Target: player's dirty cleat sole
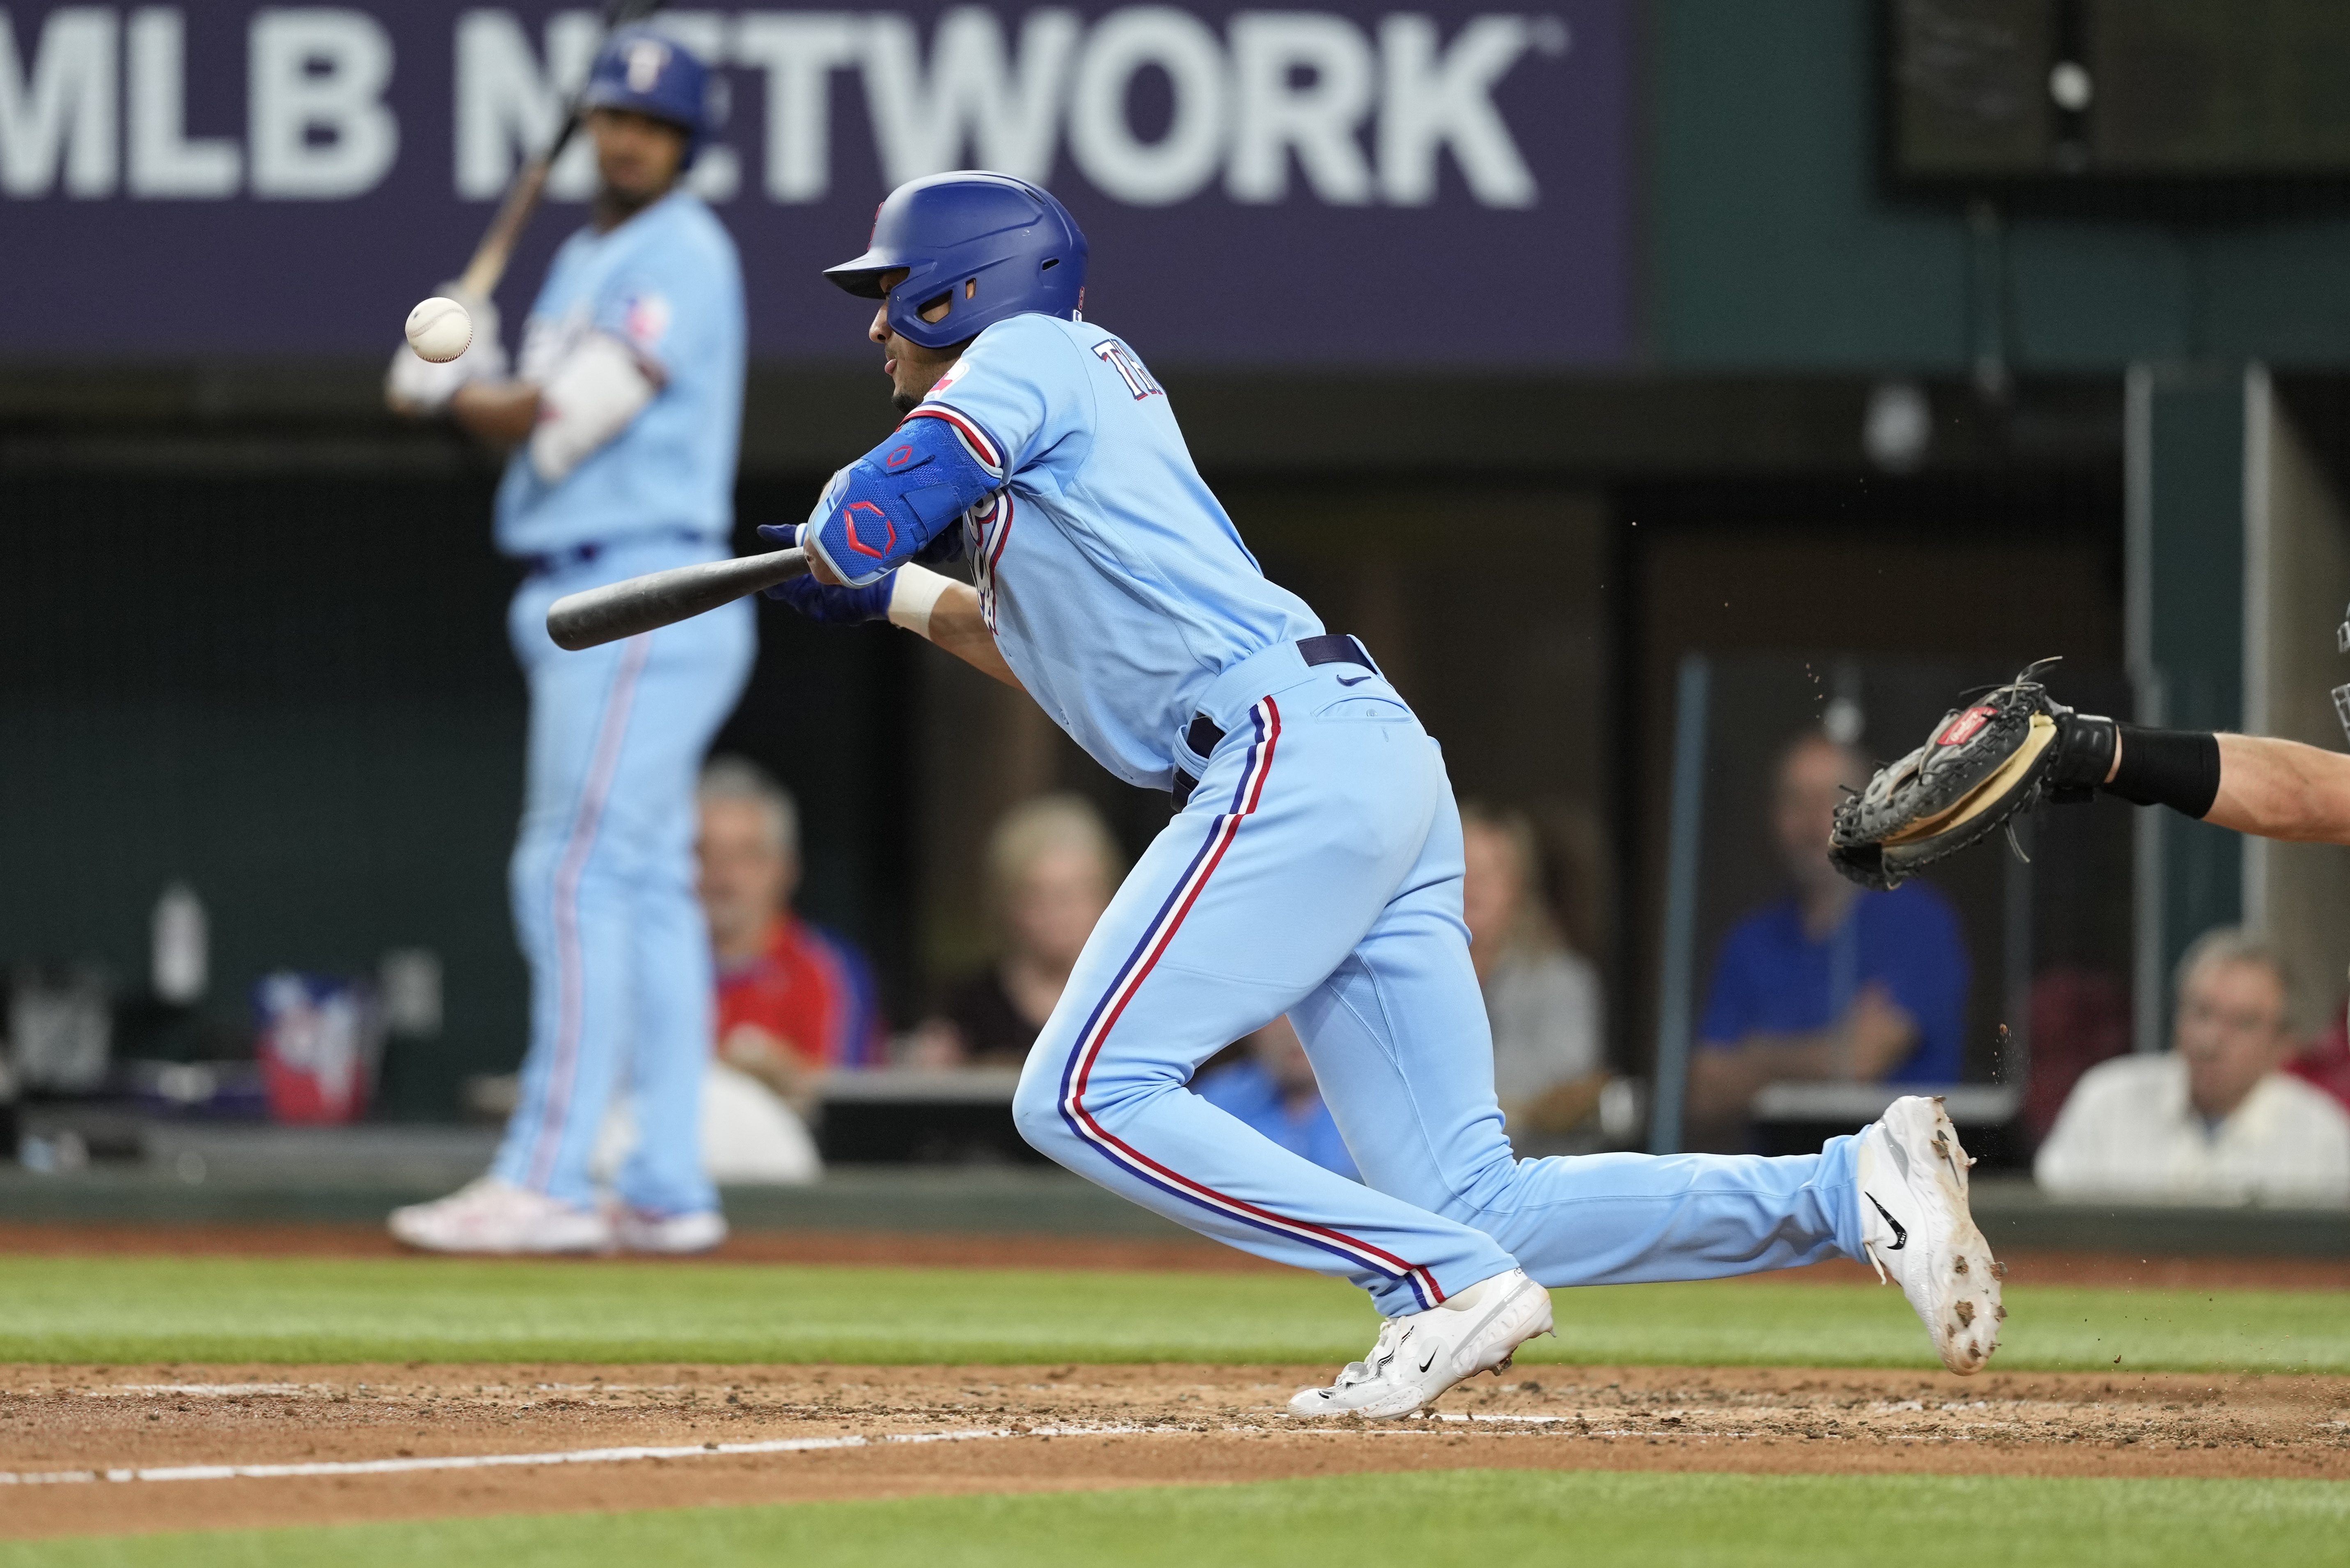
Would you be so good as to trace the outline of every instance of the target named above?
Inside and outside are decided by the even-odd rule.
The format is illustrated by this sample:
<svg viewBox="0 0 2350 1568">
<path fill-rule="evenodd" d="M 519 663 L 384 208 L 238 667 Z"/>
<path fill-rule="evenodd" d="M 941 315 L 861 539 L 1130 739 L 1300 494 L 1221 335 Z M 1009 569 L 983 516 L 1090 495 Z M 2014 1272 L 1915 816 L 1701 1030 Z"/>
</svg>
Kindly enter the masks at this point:
<svg viewBox="0 0 2350 1568">
<path fill-rule="evenodd" d="M 1538 1334 L 1554 1332 L 1550 1293 L 1516 1268 L 1460 1292 L 1437 1308 L 1384 1321 L 1373 1349 L 1365 1360 L 1348 1365 L 1331 1387 L 1301 1389 L 1289 1402 L 1290 1414 L 1302 1417 L 1356 1415 L 1371 1419 L 1409 1416 L 1432 1405 L 1447 1389 L 1478 1373 L 1506 1368 L 1518 1346 Z"/>
<path fill-rule="evenodd" d="M 1856 1170 L 1864 1247 L 1880 1279 L 1898 1282 L 1950 1370 L 1966 1376 L 1981 1370 L 1997 1346 L 2000 1323 L 2005 1318 L 1999 1281 L 2003 1273 L 1970 1212 L 1968 1158 L 1939 1098 L 1910 1096 L 1896 1100 L 1880 1119 L 1860 1133 Z"/>
<path fill-rule="evenodd" d="M 593 1210 L 580 1209 L 494 1177 L 484 1177 L 441 1200 L 395 1209 L 387 1224 L 395 1239 L 421 1250 L 444 1252 L 507 1254 L 599 1252 L 612 1250 L 613 1229 L 604 1215 Z"/>
</svg>

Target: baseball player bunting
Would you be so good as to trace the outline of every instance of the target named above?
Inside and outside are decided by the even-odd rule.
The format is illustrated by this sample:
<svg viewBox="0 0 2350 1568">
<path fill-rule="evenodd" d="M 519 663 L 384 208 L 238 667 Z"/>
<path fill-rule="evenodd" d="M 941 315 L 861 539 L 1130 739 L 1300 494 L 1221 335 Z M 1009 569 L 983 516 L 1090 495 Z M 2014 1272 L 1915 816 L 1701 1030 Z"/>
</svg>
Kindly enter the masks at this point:
<svg viewBox="0 0 2350 1568">
<path fill-rule="evenodd" d="M 1066 212 L 1047 192 L 1000 175 L 964 173 L 913 181 L 884 202 L 868 252 L 827 275 L 880 303 L 872 328 L 902 405 L 922 414 L 834 481 L 797 540 L 831 542 L 843 513 L 868 500 L 899 516 L 914 480 L 890 476 L 885 461 L 915 425 L 942 424 L 965 441 L 966 467 L 943 478 L 966 518 L 984 517 L 980 592 L 901 563 L 920 545 L 901 536 L 893 558 L 858 564 L 854 587 L 807 579 L 770 591 L 821 619 L 899 618 L 899 594 L 920 592 L 924 635 L 1022 686 L 1099 763 L 1128 783 L 1175 791 L 1184 804 L 1145 851 L 1096 929 L 1026 1064 L 1014 1105 L 1023 1135 L 1063 1165 L 1177 1221 L 1260 1255 L 1355 1281 L 1389 1320 L 1369 1356 L 1291 1404 L 1298 1414 L 1408 1415 L 1553 1324 L 1545 1286 L 1720 1277 L 1837 1257 L 1871 1258 L 1906 1288 L 1950 1367 L 1972 1372 L 1991 1354 L 2000 1314 L 1997 1273 L 1967 1212 L 1964 1153 L 1937 1104 L 1905 1099 L 1885 1121 L 1799 1158 L 1690 1156 L 1514 1159 L 1494 1099 L 1491 1036 L 1461 920 L 1462 834 L 1440 749 L 1359 642 L 1330 633 L 1304 600 L 1266 578 L 1189 458 L 1169 400 L 1131 346 L 1078 315 L 1086 248 Z M 1185 1088 L 1194 1069 L 1226 1044 L 1284 1012 L 1295 1024 L 1364 1181 L 1348 1181 L 1278 1147 Z"/>
</svg>

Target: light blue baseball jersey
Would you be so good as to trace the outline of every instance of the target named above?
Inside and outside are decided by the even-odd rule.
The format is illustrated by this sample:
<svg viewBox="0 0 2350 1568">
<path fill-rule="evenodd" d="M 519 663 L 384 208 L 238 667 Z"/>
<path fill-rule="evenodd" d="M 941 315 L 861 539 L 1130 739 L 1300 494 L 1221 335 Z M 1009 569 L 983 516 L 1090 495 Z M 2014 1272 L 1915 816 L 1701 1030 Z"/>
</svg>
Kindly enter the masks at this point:
<svg viewBox="0 0 2350 1568">
<path fill-rule="evenodd" d="M 547 555 L 634 535 L 687 533 L 723 542 L 729 534 L 741 420 L 746 329 L 739 259 L 732 238 L 705 203 L 689 192 L 674 192 L 607 234 L 583 227 L 560 247 L 526 323 L 517 369 L 525 379 L 541 379 L 592 330 L 623 340 L 658 377 L 660 392 L 629 425 L 559 482 L 550 484 L 533 469 L 526 447 L 515 450 L 497 496 L 495 543 L 510 556 Z"/>
<path fill-rule="evenodd" d="M 964 420 L 1008 479 L 1003 493 L 964 521 L 983 612 L 1007 663 L 1036 701 L 1093 757 L 1129 784 L 1169 788 L 1177 734 L 1191 722 L 1200 697 L 1221 670 L 1273 644 L 1321 634 L 1324 625 L 1302 598 L 1268 580 L 1222 507 L 1196 471 L 1165 394 L 1130 348 L 1100 327 L 1031 313 L 989 326 L 932 389 L 925 404 Z"/>
</svg>

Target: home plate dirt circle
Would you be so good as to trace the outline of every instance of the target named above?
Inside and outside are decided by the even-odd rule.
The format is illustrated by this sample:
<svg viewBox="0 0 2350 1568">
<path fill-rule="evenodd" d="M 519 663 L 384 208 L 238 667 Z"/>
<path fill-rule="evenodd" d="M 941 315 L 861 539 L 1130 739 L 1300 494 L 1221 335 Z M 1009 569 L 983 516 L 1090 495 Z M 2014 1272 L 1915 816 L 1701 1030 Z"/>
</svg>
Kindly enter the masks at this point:
<svg viewBox="0 0 2350 1568">
<path fill-rule="evenodd" d="M 2350 1479 L 2350 1377 L 2194 1375 L 1939 1374 L 1779 1368 L 1542 1367 L 1466 1385 L 1429 1418 L 1393 1423 L 1300 1422 L 1282 1411 L 1288 1394 L 1328 1368 L 1253 1366 L 754 1366 L 505 1365 L 484 1366 L 0 1367 L 0 1534 L 16 1535 L 1138 1485 L 1430 1468 L 1651 1469 L 1835 1473 L 1887 1471 Z"/>
</svg>

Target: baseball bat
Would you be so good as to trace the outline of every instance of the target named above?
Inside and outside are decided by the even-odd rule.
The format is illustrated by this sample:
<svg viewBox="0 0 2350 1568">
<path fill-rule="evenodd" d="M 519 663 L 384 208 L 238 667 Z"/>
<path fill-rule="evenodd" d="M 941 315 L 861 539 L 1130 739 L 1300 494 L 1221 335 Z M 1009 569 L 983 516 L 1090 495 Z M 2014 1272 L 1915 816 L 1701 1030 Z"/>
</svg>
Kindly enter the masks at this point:
<svg viewBox="0 0 2350 1568">
<path fill-rule="evenodd" d="M 497 210 L 459 279 L 459 286 L 467 298 L 487 299 L 495 290 L 523 232 L 541 201 L 551 169 L 577 130 L 582 119 L 577 92 L 566 106 L 565 119 L 550 145 L 522 166 L 510 182 Z M 601 10 L 605 35 L 647 17 L 660 10 L 667 0 L 607 0 Z"/>
<path fill-rule="evenodd" d="M 566 650 L 579 650 L 671 625 L 808 572 L 808 562 L 802 549 L 791 547 L 764 554 L 691 565 L 648 574 L 563 597 L 548 608 L 546 625 L 550 639 Z"/>
</svg>

